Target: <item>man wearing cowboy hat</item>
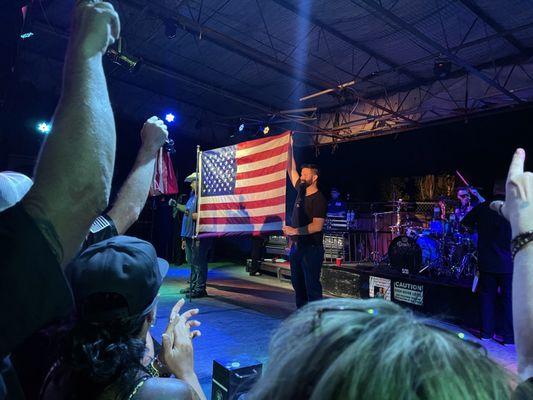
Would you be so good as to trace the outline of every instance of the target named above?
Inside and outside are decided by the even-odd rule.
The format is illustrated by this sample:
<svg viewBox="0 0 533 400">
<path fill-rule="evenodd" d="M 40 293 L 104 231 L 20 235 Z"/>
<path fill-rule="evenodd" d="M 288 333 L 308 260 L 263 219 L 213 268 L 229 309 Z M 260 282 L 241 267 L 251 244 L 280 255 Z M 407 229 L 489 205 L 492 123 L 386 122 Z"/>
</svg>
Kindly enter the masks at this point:
<svg viewBox="0 0 533 400">
<path fill-rule="evenodd" d="M 191 266 L 190 284 L 189 288 L 183 289 L 179 293 L 187 293 L 192 298 L 199 298 L 207 296 L 206 287 L 207 275 L 208 267 L 207 262 L 208 254 L 212 241 L 209 239 L 201 239 L 195 238 L 196 234 L 197 206 L 197 189 L 198 181 L 196 171 L 188 176 L 184 181 L 191 184 L 191 193 L 186 205 L 179 204 L 173 199 L 169 203 L 174 209 L 174 214 L 178 211 L 184 214 L 181 233 L 182 241 L 182 247 L 185 251 L 187 263 Z"/>
</svg>

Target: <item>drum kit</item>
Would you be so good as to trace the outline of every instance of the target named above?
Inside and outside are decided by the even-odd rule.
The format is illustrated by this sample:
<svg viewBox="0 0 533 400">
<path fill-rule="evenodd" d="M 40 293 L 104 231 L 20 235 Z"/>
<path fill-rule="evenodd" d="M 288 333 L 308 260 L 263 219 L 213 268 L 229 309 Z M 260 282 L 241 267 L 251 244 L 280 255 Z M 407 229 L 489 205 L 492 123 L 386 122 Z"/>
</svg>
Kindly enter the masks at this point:
<svg viewBox="0 0 533 400">
<path fill-rule="evenodd" d="M 441 198 L 435 209 L 433 218 L 428 224 L 424 224 L 416 217 L 402 221 L 400 217 L 401 203 L 397 207 L 396 212 L 398 217 L 396 224 L 390 227 L 394 237 L 388 248 L 388 260 L 392 268 L 407 274 L 428 274 L 432 276 L 445 277 L 458 280 L 464 278 L 470 278 L 475 275 L 477 259 L 476 252 L 476 235 L 470 232 L 457 221 L 454 213 L 446 219 L 443 204 L 455 205 L 453 200 Z"/>
</svg>

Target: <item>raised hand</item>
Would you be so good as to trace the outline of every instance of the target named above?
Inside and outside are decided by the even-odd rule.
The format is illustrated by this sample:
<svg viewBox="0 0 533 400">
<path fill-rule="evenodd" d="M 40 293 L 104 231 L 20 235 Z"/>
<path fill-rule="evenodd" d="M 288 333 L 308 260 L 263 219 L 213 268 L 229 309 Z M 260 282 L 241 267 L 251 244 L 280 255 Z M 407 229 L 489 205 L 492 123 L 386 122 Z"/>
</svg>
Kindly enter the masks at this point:
<svg viewBox="0 0 533 400">
<path fill-rule="evenodd" d="M 524 166 L 526 154 L 524 150 L 519 148 L 514 153 L 509 170 L 506 185 L 506 191 L 505 202 L 497 201 L 491 203 L 491 208 L 506 218 L 511 223 L 512 233 L 513 237 L 526 232 L 533 230 L 533 173 L 529 172 L 524 172 Z"/>
<path fill-rule="evenodd" d="M 99 54 L 103 55 L 109 46 L 113 44 L 118 38 L 120 34 L 120 20 L 118 15 L 110 3 L 97 0 L 77 1 L 72 24 L 72 32 L 69 47 L 70 52 L 82 57 L 83 59 L 87 59 Z"/>
<path fill-rule="evenodd" d="M 163 362 L 172 373 L 178 378 L 186 380 L 195 375 L 192 339 L 202 334 L 199 330 L 190 331 L 191 327 L 198 327 L 201 322 L 189 319 L 194 315 L 198 314 L 199 309 L 192 309 L 187 311 L 180 315 L 179 313 L 184 303 L 184 299 L 180 299 L 173 308 L 170 316 L 169 323 L 162 339 L 163 348 L 162 352 L 163 356 Z"/>
<path fill-rule="evenodd" d="M 160 149 L 168 138 L 168 129 L 164 122 L 156 116 L 153 116 L 145 122 L 141 131 L 141 135 L 142 145 L 149 153 L 154 154 Z"/>
</svg>

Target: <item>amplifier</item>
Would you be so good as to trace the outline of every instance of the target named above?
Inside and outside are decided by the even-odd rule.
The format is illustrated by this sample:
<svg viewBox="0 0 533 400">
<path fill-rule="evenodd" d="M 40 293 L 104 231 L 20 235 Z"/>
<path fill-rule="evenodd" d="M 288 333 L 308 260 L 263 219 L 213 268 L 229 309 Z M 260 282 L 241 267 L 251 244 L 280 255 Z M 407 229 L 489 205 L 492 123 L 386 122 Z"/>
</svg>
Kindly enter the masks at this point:
<svg viewBox="0 0 533 400">
<path fill-rule="evenodd" d="M 340 217 L 330 216 L 326 218 L 324 226 L 324 230 L 327 231 L 347 231 L 348 229 L 348 221 L 346 217 L 347 216 Z"/>
<path fill-rule="evenodd" d="M 325 233 L 323 236 L 324 255 L 325 259 L 344 258 L 347 248 L 348 243 L 343 233 L 334 234 L 330 233 Z"/>
<path fill-rule="evenodd" d="M 287 237 L 280 235 L 270 235 L 267 241 L 265 246 L 267 254 L 282 255 L 287 255 L 288 239 Z"/>
<path fill-rule="evenodd" d="M 247 393 L 255 381 L 260 377 L 262 370 L 262 364 L 255 360 L 246 356 L 239 356 L 235 358 L 219 360 L 214 360 L 213 363 L 212 393 L 211 400 L 236 400 L 244 397 L 243 395 Z"/>
</svg>

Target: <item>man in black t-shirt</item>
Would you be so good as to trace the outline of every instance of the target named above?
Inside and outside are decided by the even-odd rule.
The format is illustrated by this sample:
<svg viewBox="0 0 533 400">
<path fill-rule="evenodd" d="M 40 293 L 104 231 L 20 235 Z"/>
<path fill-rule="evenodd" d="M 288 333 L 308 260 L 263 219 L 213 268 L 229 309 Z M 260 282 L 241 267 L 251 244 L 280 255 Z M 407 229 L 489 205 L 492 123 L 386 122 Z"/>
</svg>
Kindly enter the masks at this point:
<svg viewBox="0 0 533 400">
<path fill-rule="evenodd" d="M 503 308 L 503 344 L 514 344 L 512 316 L 512 295 L 511 291 L 512 285 L 513 263 L 511 255 L 511 227 L 508 221 L 490 208 L 488 202 L 482 202 L 472 209 L 461 222 L 465 226 L 476 229 L 478 236 L 478 243 L 477 247 L 478 253 L 479 288 L 481 311 L 481 339 L 492 339 L 494 332 L 494 325 L 495 300 L 499 287 L 502 298 Z M 505 187 L 496 183 L 494 189 L 495 196 L 501 195 Z"/>
<path fill-rule="evenodd" d="M 293 243 L 290 254 L 291 280 L 295 292 L 296 306 L 300 308 L 309 302 L 322 299 L 322 287 L 320 281 L 320 276 L 324 253 L 322 232 L 327 210 L 327 200 L 318 189 L 317 184 L 319 173 L 317 166 L 310 164 L 303 164 L 300 176 L 296 170 L 294 159 L 292 156 L 289 170 L 291 181 L 298 192 L 292 215 L 292 226 L 284 226 L 283 231 L 285 235 L 289 236 L 293 239 Z"/>
</svg>

